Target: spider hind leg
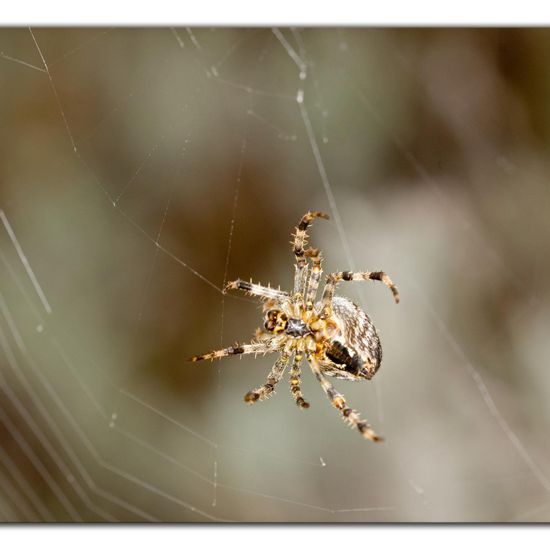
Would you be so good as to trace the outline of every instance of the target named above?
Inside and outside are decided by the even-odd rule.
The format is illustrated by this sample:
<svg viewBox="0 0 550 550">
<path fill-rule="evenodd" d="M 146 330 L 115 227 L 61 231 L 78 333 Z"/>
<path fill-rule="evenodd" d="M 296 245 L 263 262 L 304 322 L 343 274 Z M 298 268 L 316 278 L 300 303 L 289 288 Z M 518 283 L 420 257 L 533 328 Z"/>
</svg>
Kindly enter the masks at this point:
<svg viewBox="0 0 550 550">
<path fill-rule="evenodd" d="M 307 358 L 311 368 L 318 381 L 321 385 L 325 393 L 330 400 L 332 405 L 340 411 L 344 420 L 359 430 L 363 437 L 375 442 L 382 442 L 383 438 L 374 432 L 366 420 L 362 420 L 357 412 L 348 406 L 343 395 L 336 391 L 332 385 L 323 374 L 318 361 L 314 355 L 310 354 Z"/>
</svg>

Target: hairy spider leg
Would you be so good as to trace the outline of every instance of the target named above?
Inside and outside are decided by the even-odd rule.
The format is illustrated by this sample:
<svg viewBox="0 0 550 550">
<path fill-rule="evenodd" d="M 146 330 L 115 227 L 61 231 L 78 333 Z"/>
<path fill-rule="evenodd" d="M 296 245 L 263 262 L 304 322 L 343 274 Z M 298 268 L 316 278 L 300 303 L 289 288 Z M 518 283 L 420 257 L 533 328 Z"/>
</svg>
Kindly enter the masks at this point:
<svg viewBox="0 0 550 550">
<path fill-rule="evenodd" d="M 329 219 L 329 215 L 322 212 L 315 211 L 306 213 L 301 219 L 296 229 L 296 233 L 294 235 L 293 250 L 296 260 L 296 264 L 295 268 L 296 272 L 295 277 L 294 294 L 304 291 L 304 282 L 305 278 L 302 277 L 302 272 L 307 265 L 307 261 L 305 257 L 305 252 L 304 247 L 307 241 L 307 229 L 315 218 Z"/>
<path fill-rule="evenodd" d="M 383 438 L 376 434 L 369 425 L 367 421 L 361 419 L 356 411 L 348 406 L 343 395 L 337 391 L 322 373 L 319 362 L 313 354 L 308 354 L 307 359 L 313 372 L 328 398 L 330 399 L 332 405 L 341 412 L 343 420 L 358 429 L 364 438 L 377 442 L 383 441 Z"/>
<path fill-rule="evenodd" d="M 309 266 L 307 265 L 300 269 L 296 264 L 295 269 L 295 276 L 293 297 L 292 301 L 295 303 L 303 302 L 306 290 L 307 282 L 308 282 Z"/>
<path fill-rule="evenodd" d="M 254 390 L 248 392 L 244 397 L 244 401 L 247 403 L 252 404 L 260 400 L 268 399 L 274 391 L 275 385 L 280 381 L 289 362 L 290 355 L 283 352 L 272 367 L 267 379 L 267 383 Z"/>
<path fill-rule="evenodd" d="M 386 273 L 381 271 L 375 272 L 354 272 L 345 271 L 328 274 L 322 298 L 322 317 L 328 317 L 332 311 L 332 301 L 336 286 L 342 281 L 359 281 L 374 280 L 383 282 L 391 291 L 397 304 L 400 298 L 397 288 Z"/>
<path fill-rule="evenodd" d="M 224 289 L 224 293 L 230 290 L 241 290 L 251 295 L 267 299 L 274 299 L 279 300 L 291 297 L 287 292 L 269 287 L 264 286 L 240 279 L 236 280 L 228 283 Z"/>
<path fill-rule="evenodd" d="M 290 390 L 294 397 L 296 403 L 301 409 L 309 408 L 310 404 L 303 398 L 303 396 L 300 385 L 301 371 L 301 364 L 303 357 L 303 353 L 296 353 L 294 357 L 290 373 Z"/>
<path fill-rule="evenodd" d="M 322 274 L 322 256 L 319 249 L 313 248 L 309 248 L 305 250 L 305 257 L 311 258 L 312 264 L 311 272 L 307 287 L 307 295 L 305 298 L 305 307 L 307 311 L 311 311 L 314 306 L 320 279 Z"/>
<path fill-rule="evenodd" d="M 231 355 L 264 354 L 273 352 L 278 350 L 280 339 L 280 337 L 276 337 L 260 342 L 233 346 L 219 350 L 192 357 L 188 360 L 194 362 L 205 360 L 211 360 L 220 359 Z"/>
</svg>

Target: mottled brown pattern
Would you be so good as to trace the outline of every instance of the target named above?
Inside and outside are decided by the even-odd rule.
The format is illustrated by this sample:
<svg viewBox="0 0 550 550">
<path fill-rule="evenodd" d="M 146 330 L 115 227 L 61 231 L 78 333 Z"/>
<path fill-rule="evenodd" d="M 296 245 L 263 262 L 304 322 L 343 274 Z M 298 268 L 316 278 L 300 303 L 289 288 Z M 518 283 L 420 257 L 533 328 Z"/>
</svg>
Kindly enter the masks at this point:
<svg viewBox="0 0 550 550">
<path fill-rule="evenodd" d="M 360 356 L 364 364 L 364 370 L 357 375 L 369 379 L 376 373 L 379 368 L 382 358 L 382 350 L 379 338 L 375 327 L 368 315 L 355 304 L 343 297 L 335 296 L 332 301 L 333 315 L 344 325 L 343 334 L 345 334 L 345 340 L 344 345 L 353 357 L 353 351 Z"/>
</svg>

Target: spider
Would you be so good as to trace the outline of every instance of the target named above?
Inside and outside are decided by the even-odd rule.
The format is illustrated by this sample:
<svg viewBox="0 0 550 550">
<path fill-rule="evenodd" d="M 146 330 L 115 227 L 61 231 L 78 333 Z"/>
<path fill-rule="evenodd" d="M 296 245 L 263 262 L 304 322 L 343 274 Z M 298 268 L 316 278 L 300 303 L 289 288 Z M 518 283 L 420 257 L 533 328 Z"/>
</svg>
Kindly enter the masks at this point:
<svg viewBox="0 0 550 550">
<path fill-rule="evenodd" d="M 307 229 L 315 218 L 330 219 L 327 214 L 320 212 L 308 212 L 302 217 L 293 237 L 293 250 L 296 261 L 293 293 L 238 279 L 227 284 L 223 291 L 240 290 L 263 300 L 264 329 L 257 329 L 255 340 L 248 344 L 238 345 L 192 357 L 191 361 L 213 360 L 232 355 L 278 353 L 279 357 L 269 373 L 266 384 L 247 393 L 244 398 L 246 403 L 251 404 L 270 397 L 290 362 L 290 389 L 298 406 L 302 409 L 309 408 L 309 404 L 304 398 L 300 387 L 302 362 L 304 355 L 313 373 L 333 406 L 339 410 L 344 420 L 358 429 L 364 438 L 377 442 L 382 441 L 366 420 L 362 420 L 357 412 L 348 406 L 344 397 L 332 385 L 326 376 L 353 381 L 370 380 L 380 367 L 382 356 L 381 344 L 375 328 L 368 315 L 356 305 L 346 298 L 334 295 L 336 287 L 341 281 L 358 281 L 367 280 L 382 281 L 391 291 L 397 304 L 400 300 L 396 287 L 385 272 L 336 272 L 328 275 L 320 301 L 316 302 L 317 291 L 322 272 L 322 255 L 318 249 L 307 247 Z"/>
</svg>

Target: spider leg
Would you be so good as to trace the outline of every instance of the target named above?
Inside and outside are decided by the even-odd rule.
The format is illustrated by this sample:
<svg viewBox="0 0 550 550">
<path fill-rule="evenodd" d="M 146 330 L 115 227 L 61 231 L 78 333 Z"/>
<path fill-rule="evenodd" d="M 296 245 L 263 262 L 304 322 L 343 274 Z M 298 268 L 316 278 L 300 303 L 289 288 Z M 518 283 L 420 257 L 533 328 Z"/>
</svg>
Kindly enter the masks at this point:
<svg viewBox="0 0 550 550">
<path fill-rule="evenodd" d="M 189 361 L 195 362 L 205 360 L 209 360 L 220 359 L 231 355 L 250 354 L 264 354 L 276 351 L 279 340 L 278 338 L 273 338 L 271 339 L 256 343 L 246 344 L 241 345 L 237 344 L 230 347 L 200 355 L 191 357 Z"/>
<path fill-rule="evenodd" d="M 290 373 L 290 388 L 295 400 L 296 404 L 302 409 L 309 408 L 310 404 L 304 400 L 303 395 L 300 388 L 301 366 L 300 366 L 303 356 L 300 352 L 295 354 L 293 362 Z"/>
<path fill-rule="evenodd" d="M 232 289 L 244 291 L 250 295 L 257 296 L 267 299 L 279 299 L 289 298 L 289 294 L 287 292 L 257 284 L 239 279 L 228 283 L 224 289 L 224 293 Z"/>
<path fill-rule="evenodd" d="M 293 301 L 298 302 L 303 300 L 305 293 L 306 286 L 308 281 L 308 276 L 309 268 L 307 264 L 303 268 L 299 268 L 297 264 L 295 267 L 295 277 L 294 284 Z"/>
<path fill-rule="evenodd" d="M 313 264 L 307 287 L 307 295 L 305 301 L 306 310 L 311 311 L 314 306 L 318 287 L 322 272 L 322 256 L 319 249 L 311 248 L 305 249 L 305 256 L 311 258 Z"/>
<path fill-rule="evenodd" d="M 293 250 L 296 260 L 295 270 L 296 268 L 294 294 L 299 293 L 301 290 L 303 293 L 302 272 L 307 264 L 304 247 L 307 241 L 307 229 L 315 218 L 330 219 L 327 214 L 320 212 L 307 212 L 302 218 L 296 229 L 296 233 L 294 235 Z"/>
<path fill-rule="evenodd" d="M 280 381 L 289 362 L 289 354 L 283 352 L 272 367 L 267 379 L 267 383 L 254 390 L 248 392 L 244 397 L 244 401 L 247 403 L 252 404 L 260 400 L 267 399 L 273 393 L 275 385 Z"/>
<path fill-rule="evenodd" d="M 369 439 L 375 442 L 380 442 L 384 440 L 374 432 L 367 421 L 361 419 L 356 411 L 348 406 L 343 395 L 336 391 L 332 385 L 322 373 L 319 362 L 313 354 L 308 354 L 307 359 L 314 374 L 334 407 L 340 411 L 344 420 L 348 422 L 351 426 L 355 426 L 360 431 L 364 438 Z"/>
<path fill-rule="evenodd" d="M 322 298 L 322 315 L 325 317 L 329 315 L 331 310 L 331 305 L 336 286 L 342 281 L 350 281 L 377 280 L 383 282 L 391 291 L 396 303 L 399 303 L 400 297 L 397 288 L 386 273 L 381 271 L 375 272 L 353 272 L 345 271 L 343 272 L 336 272 L 328 275 Z"/>
</svg>

